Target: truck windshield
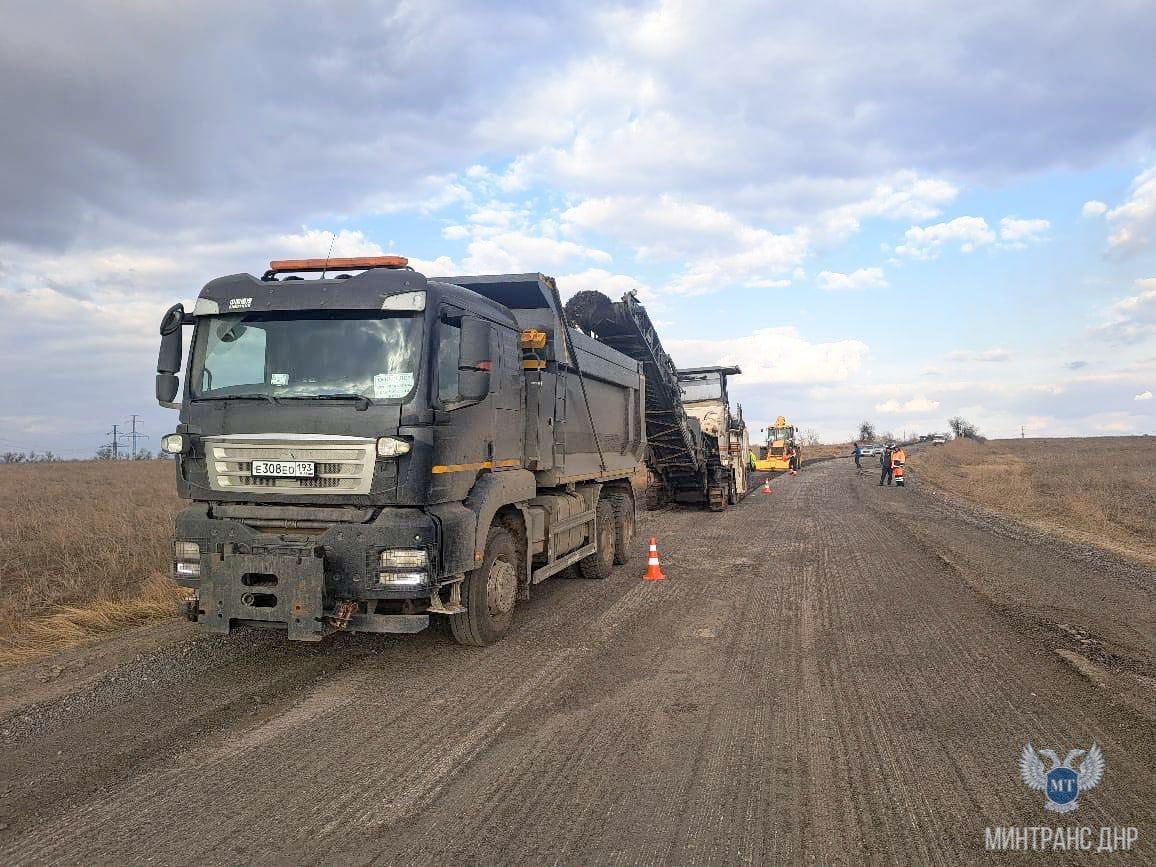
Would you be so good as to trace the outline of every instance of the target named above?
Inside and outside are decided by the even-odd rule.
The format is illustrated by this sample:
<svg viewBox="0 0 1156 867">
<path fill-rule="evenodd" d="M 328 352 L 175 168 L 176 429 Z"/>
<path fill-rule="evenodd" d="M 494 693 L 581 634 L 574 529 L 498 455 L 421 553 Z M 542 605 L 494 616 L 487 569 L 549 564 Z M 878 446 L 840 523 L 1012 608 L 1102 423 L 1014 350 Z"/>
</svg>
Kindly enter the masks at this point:
<svg viewBox="0 0 1156 867">
<path fill-rule="evenodd" d="M 342 395 L 389 401 L 407 398 L 414 390 L 420 358 L 422 321 L 411 315 L 384 315 L 374 312 L 308 312 L 234 314 L 203 318 L 197 327 L 192 359 L 191 380 L 193 398 L 261 397 L 288 398 Z"/>
<path fill-rule="evenodd" d="M 787 427 L 776 427 L 769 430 L 768 442 L 781 441 L 792 440 L 794 432 L 793 428 Z"/>
<path fill-rule="evenodd" d="M 721 400 L 722 395 L 721 378 L 719 374 L 705 374 L 688 376 L 679 378 L 679 383 L 682 389 L 685 402 L 689 403 L 710 400 Z"/>
</svg>

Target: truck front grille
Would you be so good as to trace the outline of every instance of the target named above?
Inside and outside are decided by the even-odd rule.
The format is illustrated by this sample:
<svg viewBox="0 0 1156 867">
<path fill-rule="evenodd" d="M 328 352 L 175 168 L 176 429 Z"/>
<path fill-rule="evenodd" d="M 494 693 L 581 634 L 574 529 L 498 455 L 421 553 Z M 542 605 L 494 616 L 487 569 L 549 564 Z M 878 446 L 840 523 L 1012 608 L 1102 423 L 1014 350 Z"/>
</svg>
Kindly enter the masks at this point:
<svg viewBox="0 0 1156 867">
<path fill-rule="evenodd" d="M 226 436 L 205 438 L 206 461 L 210 486 L 214 491 L 308 493 L 337 492 L 345 494 L 368 494 L 371 486 L 376 457 L 376 442 L 371 439 L 338 436 L 334 437 L 281 435 L 276 437 Z M 314 461 L 316 476 L 311 478 L 260 477 L 252 475 L 253 461 Z"/>
</svg>

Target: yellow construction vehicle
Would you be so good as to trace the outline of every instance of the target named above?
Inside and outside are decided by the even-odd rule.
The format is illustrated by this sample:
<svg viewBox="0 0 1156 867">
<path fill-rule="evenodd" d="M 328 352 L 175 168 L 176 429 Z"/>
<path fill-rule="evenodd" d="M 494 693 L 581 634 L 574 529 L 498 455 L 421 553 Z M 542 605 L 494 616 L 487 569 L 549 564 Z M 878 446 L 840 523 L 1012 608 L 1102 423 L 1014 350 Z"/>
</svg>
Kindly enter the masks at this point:
<svg viewBox="0 0 1156 867">
<path fill-rule="evenodd" d="M 797 427 L 787 423 L 783 416 L 779 416 L 772 427 L 767 429 L 766 445 L 757 446 L 757 456 L 753 467 L 758 471 L 785 471 L 800 469 L 802 461 L 802 443 L 799 437 Z"/>
</svg>

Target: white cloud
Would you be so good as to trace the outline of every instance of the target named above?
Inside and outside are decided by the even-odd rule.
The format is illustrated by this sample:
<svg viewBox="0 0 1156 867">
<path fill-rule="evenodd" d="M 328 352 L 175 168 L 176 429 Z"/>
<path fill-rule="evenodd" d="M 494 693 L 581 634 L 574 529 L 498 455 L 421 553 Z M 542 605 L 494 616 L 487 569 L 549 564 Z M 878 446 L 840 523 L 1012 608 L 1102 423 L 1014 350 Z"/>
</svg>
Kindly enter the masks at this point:
<svg viewBox="0 0 1156 867">
<path fill-rule="evenodd" d="M 961 216 L 946 222 L 924 227 L 912 227 L 905 232 L 904 244 L 895 247 L 896 252 L 919 259 L 928 260 L 936 257 L 943 247 L 958 245 L 961 252 L 970 253 L 977 247 L 993 243 L 997 237 L 983 217 Z"/>
<path fill-rule="evenodd" d="M 1085 218 L 1090 218 L 1103 216 L 1108 211 L 1108 205 L 1101 201 L 1095 200 L 1091 200 L 1084 203 L 1081 213 Z"/>
<path fill-rule="evenodd" d="M 1107 212 L 1106 217 L 1112 227 L 1108 240 L 1109 247 L 1122 252 L 1134 252 L 1148 247 L 1156 241 L 1156 166 L 1143 172 L 1133 180 L 1128 200 Z"/>
<path fill-rule="evenodd" d="M 923 396 L 917 396 L 903 402 L 893 399 L 874 405 L 877 412 L 887 414 L 915 414 L 931 412 L 940 407 L 940 402 L 929 399 Z"/>
<path fill-rule="evenodd" d="M 774 383 L 815 384 L 845 381 L 858 372 L 870 349 L 864 342 L 849 339 L 819 343 L 808 342 L 793 325 L 759 330 L 752 334 L 723 340 L 689 339 L 663 341 L 679 366 L 711 365 L 739 365 L 743 371 L 740 384 L 747 385 Z"/>
<path fill-rule="evenodd" d="M 1003 348 L 990 348 L 983 350 L 956 350 L 948 354 L 948 359 L 957 362 L 1004 362 L 1010 360 L 1010 352 Z"/>
<path fill-rule="evenodd" d="M 926 221 L 942 214 L 942 207 L 954 201 L 959 191 L 955 185 L 941 179 L 921 177 L 914 172 L 904 171 L 877 183 L 867 198 L 831 208 L 820 214 L 817 221 L 817 231 L 826 241 L 839 240 L 858 231 L 862 220 L 869 218 L 900 219 L 915 221 Z"/>
<path fill-rule="evenodd" d="M 1007 217 L 1000 220 L 1000 239 L 1004 243 L 1000 246 L 1010 249 L 1023 249 L 1030 243 L 1035 243 L 1043 240 L 1042 236 L 1052 226 L 1048 219 L 1022 219 Z"/>
<path fill-rule="evenodd" d="M 663 195 L 654 197 L 610 196 L 588 199 L 561 213 L 561 232 L 566 235 L 589 234 L 608 236 L 635 248 L 638 259 L 645 262 L 681 262 L 683 270 L 663 287 L 669 293 L 683 295 L 707 294 L 734 285 L 773 287 L 789 285 L 788 276 L 804 262 L 809 246 L 809 234 L 804 228 L 781 234 L 748 224 L 730 213 L 711 206 Z"/>
<path fill-rule="evenodd" d="M 652 297 L 651 286 L 629 275 L 615 274 L 604 269 L 592 268 L 580 272 L 560 275 L 555 279 L 564 301 L 580 290 L 598 290 L 615 300 L 628 292 L 634 292 L 643 302 L 650 302 Z"/>
<path fill-rule="evenodd" d="M 1136 280 L 1135 285 L 1140 291 L 1135 295 L 1126 297 L 1106 308 L 1104 322 L 1089 329 L 1091 333 L 1119 344 L 1128 344 L 1137 343 L 1156 336 L 1156 277 Z"/>
<path fill-rule="evenodd" d="M 468 254 L 463 261 L 463 267 L 469 273 L 519 273 L 531 271 L 554 271 L 584 261 L 607 263 L 613 258 L 607 252 L 568 241 L 534 234 L 530 231 L 513 231 L 485 235 L 470 242 L 467 247 Z"/>
<path fill-rule="evenodd" d="M 1136 401 L 1144 401 L 1151 400 L 1153 396 L 1152 390 L 1146 390 L 1146 391 L 1136 394 L 1133 399 Z"/>
<path fill-rule="evenodd" d="M 325 230 L 302 227 L 301 233 L 283 234 L 275 238 L 273 246 L 283 255 L 301 258 L 325 258 L 327 254 L 333 257 L 377 256 L 385 252 L 379 244 L 366 237 L 362 231 L 343 229 L 335 233 Z"/>
<path fill-rule="evenodd" d="M 856 270 L 850 273 L 823 271 L 817 275 L 817 283 L 822 290 L 832 291 L 852 290 L 870 288 L 886 288 L 888 284 L 882 269 L 877 267 L 869 267 Z"/>
</svg>

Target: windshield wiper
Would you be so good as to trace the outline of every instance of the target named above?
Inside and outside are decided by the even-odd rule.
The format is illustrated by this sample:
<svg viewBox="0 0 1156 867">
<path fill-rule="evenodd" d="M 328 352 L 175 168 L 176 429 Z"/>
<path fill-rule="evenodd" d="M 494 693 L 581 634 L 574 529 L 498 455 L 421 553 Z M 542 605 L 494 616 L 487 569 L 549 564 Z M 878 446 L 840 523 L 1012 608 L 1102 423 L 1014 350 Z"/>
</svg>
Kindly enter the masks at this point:
<svg viewBox="0 0 1156 867">
<path fill-rule="evenodd" d="M 359 411 L 363 411 L 373 404 L 372 400 L 364 395 L 356 393 L 325 393 L 314 395 L 298 395 L 288 396 L 281 399 L 298 400 L 355 400 L 362 404 L 358 408 Z"/>
<path fill-rule="evenodd" d="M 259 399 L 268 401 L 274 404 L 279 404 L 280 398 L 268 394 L 258 393 L 247 393 L 245 394 L 233 394 L 206 396 L 195 398 L 196 400 L 203 401 L 236 400 L 254 400 Z"/>
</svg>

